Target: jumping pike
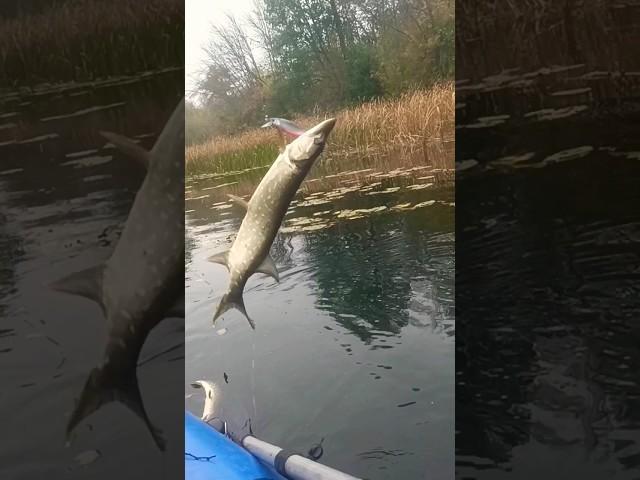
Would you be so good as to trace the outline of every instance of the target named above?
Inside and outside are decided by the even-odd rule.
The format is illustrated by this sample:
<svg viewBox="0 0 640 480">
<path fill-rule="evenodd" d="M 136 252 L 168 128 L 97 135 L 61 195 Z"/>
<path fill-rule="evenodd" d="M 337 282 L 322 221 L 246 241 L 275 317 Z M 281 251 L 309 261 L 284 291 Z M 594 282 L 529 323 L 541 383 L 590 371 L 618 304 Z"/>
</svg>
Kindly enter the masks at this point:
<svg viewBox="0 0 640 480">
<path fill-rule="evenodd" d="M 91 371 L 67 427 L 67 442 L 75 427 L 85 418 L 110 401 L 120 401 L 134 412 L 146 425 L 160 450 L 165 450 L 165 441 L 161 431 L 150 422 L 143 404 L 136 372 L 139 354 L 149 333 L 164 317 L 184 315 L 184 306 L 177 308 L 184 293 L 184 188 L 181 180 L 184 175 L 184 100 L 181 100 L 151 151 L 146 151 L 132 141 L 112 133 L 102 133 L 114 145 L 147 166 L 147 174 L 133 204 L 119 241 L 111 257 L 103 264 L 73 274 L 50 285 L 53 289 L 67 293 L 87 297 L 100 305 L 109 324 L 108 340 L 102 365 Z"/>
<path fill-rule="evenodd" d="M 335 124 L 335 118 L 324 121 L 303 133 L 285 147 L 258 186 L 249 202 L 234 196 L 229 195 L 234 202 L 245 209 L 246 213 L 234 242 L 229 250 L 212 256 L 209 261 L 227 266 L 230 274 L 229 288 L 222 298 L 213 318 L 214 324 L 218 317 L 231 308 L 237 308 L 247 319 L 254 330 L 256 324 L 247 314 L 243 299 L 243 289 L 250 276 L 257 272 L 269 275 L 279 282 L 279 275 L 269 250 L 291 201 L 315 161 L 323 151 L 328 136 Z"/>
</svg>

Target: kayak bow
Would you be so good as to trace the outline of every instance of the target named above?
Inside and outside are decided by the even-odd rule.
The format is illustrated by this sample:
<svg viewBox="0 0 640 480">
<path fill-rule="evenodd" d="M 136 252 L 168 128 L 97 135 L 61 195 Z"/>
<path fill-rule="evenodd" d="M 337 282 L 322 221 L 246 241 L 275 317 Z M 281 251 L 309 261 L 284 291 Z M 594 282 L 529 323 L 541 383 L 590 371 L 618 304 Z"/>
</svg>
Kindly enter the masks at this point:
<svg viewBox="0 0 640 480">
<path fill-rule="evenodd" d="M 284 478 L 262 464 L 246 450 L 237 445 L 230 439 L 190 413 L 185 411 L 185 480 L 284 480 Z"/>
<path fill-rule="evenodd" d="M 195 387 L 203 389 L 205 393 L 205 406 L 202 420 L 185 411 L 185 480 L 359 480 L 359 479 L 324 465 L 298 454 L 287 452 L 281 448 L 258 439 L 252 435 L 247 435 L 234 441 L 227 433 L 225 423 L 213 416 L 214 401 L 215 397 L 213 383 L 205 381 L 198 381 L 191 384 Z"/>
</svg>

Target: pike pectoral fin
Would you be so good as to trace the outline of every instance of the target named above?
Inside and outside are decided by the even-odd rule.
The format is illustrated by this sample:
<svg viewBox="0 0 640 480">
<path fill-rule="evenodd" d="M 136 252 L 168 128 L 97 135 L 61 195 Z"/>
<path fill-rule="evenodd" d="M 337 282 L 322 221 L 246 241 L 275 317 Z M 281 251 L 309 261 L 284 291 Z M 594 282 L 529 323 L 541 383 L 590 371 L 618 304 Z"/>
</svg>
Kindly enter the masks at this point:
<svg viewBox="0 0 640 480">
<path fill-rule="evenodd" d="M 242 290 L 237 293 L 233 292 L 229 292 L 223 296 L 219 305 L 214 315 L 213 320 L 213 324 L 215 325 L 216 320 L 223 314 L 230 309 L 234 308 L 238 310 L 245 316 L 253 330 L 255 328 L 255 324 L 251 318 L 248 315 L 245 308 L 243 299 L 242 294 Z"/>
<path fill-rule="evenodd" d="M 230 194 L 226 195 L 237 205 L 241 207 L 246 211 L 248 208 L 248 202 L 245 200 L 237 196 Z"/>
<path fill-rule="evenodd" d="M 217 254 L 215 254 L 208 258 L 208 261 L 226 266 L 228 269 L 228 258 L 229 252 L 228 250 Z"/>
<path fill-rule="evenodd" d="M 73 273 L 57 281 L 50 284 L 49 287 L 54 290 L 70 294 L 82 296 L 90 299 L 102 305 L 102 280 L 104 269 L 103 264 Z"/>
<path fill-rule="evenodd" d="M 261 264 L 256 270 L 256 272 L 266 274 L 274 278 L 276 282 L 279 282 L 279 274 L 276 267 L 275 263 L 271 256 L 268 253 L 267 255 Z"/>
<path fill-rule="evenodd" d="M 147 415 L 142 400 L 135 370 L 135 364 L 132 364 L 131 371 L 123 372 L 111 372 L 106 365 L 101 368 L 93 368 L 86 382 L 78 402 L 67 426 L 67 442 L 73 431 L 80 422 L 104 405 L 113 401 L 118 401 L 125 405 L 145 423 L 159 449 L 164 452 L 166 443 L 161 431 L 152 424 Z"/>
<path fill-rule="evenodd" d="M 150 162 L 150 153 L 132 140 L 121 135 L 110 132 L 101 131 L 100 134 L 116 146 L 120 150 L 127 155 L 136 160 L 147 169 Z"/>
</svg>

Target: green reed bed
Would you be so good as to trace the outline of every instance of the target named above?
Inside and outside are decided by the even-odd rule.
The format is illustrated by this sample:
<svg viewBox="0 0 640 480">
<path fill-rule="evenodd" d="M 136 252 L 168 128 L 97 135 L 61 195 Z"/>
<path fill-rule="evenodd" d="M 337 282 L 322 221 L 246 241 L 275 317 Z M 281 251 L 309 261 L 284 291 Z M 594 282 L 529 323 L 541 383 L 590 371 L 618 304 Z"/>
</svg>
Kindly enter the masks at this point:
<svg viewBox="0 0 640 480">
<path fill-rule="evenodd" d="M 448 154 L 443 145 L 452 142 L 455 134 L 454 115 L 454 84 L 442 84 L 429 89 L 411 92 L 394 99 L 378 100 L 355 107 L 317 117 L 307 117 L 294 119 L 299 125 L 306 128 L 329 116 L 336 116 L 337 124 L 330 137 L 326 154 L 313 175 L 321 175 L 362 168 L 390 169 L 399 162 L 414 165 L 434 165 L 438 168 L 453 168 L 453 156 Z M 186 171 L 188 175 L 234 171 L 271 164 L 278 154 L 279 137 L 273 130 L 259 128 L 230 136 L 214 137 L 203 143 L 190 146 L 186 148 Z M 436 154 L 440 149 L 444 153 L 440 156 Z"/>
<path fill-rule="evenodd" d="M 271 164 L 279 154 L 277 143 L 266 143 L 264 144 L 254 145 L 238 151 L 228 151 L 219 153 L 214 156 L 210 156 L 205 153 L 199 154 L 192 146 L 190 150 L 191 159 L 187 163 L 187 175 L 194 175 L 212 173 L 221 173 L 241 171 Z"/>
</svg>

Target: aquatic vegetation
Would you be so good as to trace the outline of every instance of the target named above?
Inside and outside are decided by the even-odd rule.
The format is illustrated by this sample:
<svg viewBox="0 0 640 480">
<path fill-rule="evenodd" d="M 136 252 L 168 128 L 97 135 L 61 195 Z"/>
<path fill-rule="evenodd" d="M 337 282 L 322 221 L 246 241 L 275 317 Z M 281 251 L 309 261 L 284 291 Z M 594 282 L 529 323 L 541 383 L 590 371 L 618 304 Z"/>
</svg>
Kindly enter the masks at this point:
<svg viewBox="0 0 640 480">
<path fill-rule="evenodd" d="M 203 188 L 202 191 L 217 189 L 232 185 L 235 185 L 239 183 L 237 182 L 229 182 L 221 184 L 215 186 Z"/>
<path fill-rule="evenodd" d="M 251 172 L 263 169 L 267 169 L 271 165 L 269 164 L 251 167 L 239 170 L 233 170 L 220 173 L 209 173 L 195 174 L 190 176 L 190 181 L 193 183 L 199 180 L 203 180 L 217 178 L 221 178 L 229 176 L 233 176 L 242 175 Z"/>
<path fill-rule="evenodd" d="M 404 204 L 399 204 L 391 207 L 391 210 L 410 210 L 412 206 L 411 203 L 402 203 Z"/>
<path fill-rule="evenodd" d="M 317 216 L 326 215 L 332 213 L 332 210 L 324 210 L 322 211 L 312 213 L 314 214 L 312 215 Z"/>
<path fill-rule="evenodd" d="M 532 151 L 524 154 L 518 155 L 512 155 L 499 158 L 490 162 L 493 165 L 514 165 L 518 163 L 525 162 L 530 160 L 536 155 Z"/>
<path fill-rule="evenodd" d="M 434 185 L 433 183 L 428 183 L 424 184 L 420 184 L 410 185 L 405 188 L 408 190 L 419 190 L 424 189 L 430 187 Z"/>
<path fill-rule="evenodd" d="M 430 206 L 435 204 L 437 202 L 434 200 L 431 200 L 427 201 L 421 202 L 413 206 L 412 209 L 416 209 L 421 208 L 426 206 Z"/>
<path fill-rule="evenodd" d="M 623 3 L 604 0 L 592 0 L 583 4 L 580 13 L 580 29 L 575 29 L 574 23 L 567 18 L 566 4 L 549 0 L 523 0 L 516 2 L 502 2 L 490 0 L 483 2 L 472 2 L 461 6 L 456 11 L 456 48 L 465 53 L 465 58 L 479 58 L 489 47 L 495 54 L 487 57 L 483 63 L 473 62 L 459 62 L 456 71 L 457 77 L 472 80 L 485 77 L 483 87 L 504 85 L 514 73 L 529 72 L 526 78 L 533 79 L 543 76 L 552 76 L 578 70 L 586 64 L 605 71 L 609 74 L 622 63 L 628 67 L 637 64 L 637 57 L 626 47 L 636 40 L 634 29 L 624 27 L 630 18 Z M 607 43 L 613 31 L 620 31 L 620 40 L 608 49 L 598 48 Z M 504 71 L 505 66 L 520 66 L 519 72 Z M 578 44 L 580 55 L 575 51 Z"/>
<path fill-rule="evenodd" d="M 434 205 L 438 203 L 448 206 L 454 206 L 453 202 L 448 202 L 432 200 L 429 200 L 412 204 L 409 202 L 398 204 L 390 207 L 386 205 L 380 205 L 368 208 L 332 210 L 325 210 L 312 213 L 311 216 L 301 216 L 287 219 L 284 226 L 279 230 L 283 233 L 306 232 L 319 230 L 335 226 L 338 220 L 353 220 L 365 218 L 374 214 L 386 212 L 410 211 Z"/>
<path fill-rule="evenodd" d="M 285 233 L 304 232 L 321 230 L 335 225 L 335 222 L 324 218 L 296 217 L 291 219 L 286 220 L 285 225 L 279 229 L 281 233 Z"/>
<path fill-rule="evenodd" d="M 288 213 L 292 213 L 295 209 L 303 209 L 324 206 L 324 210 L 347 196 L 352 195 L 363 197 L 387 196 L 392 194 L 422 191 L 436 186 L 435 175 L 416 176 L 428 168 L 430 173 L 436 171 L 430 167 L 400 167 L 393 170 L 393 175 L 380 176 L 380 172 L 369 168 L 366 175 L 359 176 L 355 179 L 355 183 L 347 180 L 349 172 L 329 179 L 325 177 L 305 181 L 295 199 L 291 201 Z M 209 194 L 215 203 L 210 204 L 212 208 L 228 204 L 227 194 L 231 194 L 241 197 L 245 200 L 249 200 L 255 189 L 255 179 L 240 175 L 237 181 L 218 184 L 219 175 L 212 176 L 208 175 L 206 179 L 201 175 L 197 181 L 192 176 L 187 184 L 186 197 L 188 201 L 208 198 Z"/>
<path fill-rule="evenodd" d="M 326 199 L 310 199 L 303 202 L 297 203 L 296 205 L 301 207 L 319 205 L 326 204 L 330 203 L 330 200 Z"/>
<path fill-rule="evenodd" d="M 400 187 L 390 187 L 383 190 L 370 192 L 366 193 L 366 195 L 375 195 L 391 193 L 398 192 L 396 191 L 400 190 Z"/>
<path fill-rule="evenodd" d="M 623 151 L 619 152 L 614 150 L 609 153 L 613 156 L 619 156 L 632 160 L 640 160 L 640 151 Z"/>
<path fill-rule="evenodd" d="M 45 82 L 91 81 L 96 79 L 184 65 L 184 2 L 180 0 L 150 0 L 142 2 L 133 0 L 116 0 L 107 2 L 98 0 L 77 0 L 72 2 L 62 2 L 33 15 L 0 20 L 0 56 L 3 60 L 3 68 L 0 74 L 0 88 L 32 86 Z"/>
<path fill-rule="evenodd" d="M 457 128 L 466 128 L 470 129 L 485 128 L 489 128 L 505 123 L 510 117 L 510 115 L 497 115 L 493 116 L 478 117 L 477 122 L 469 124 L 463 125 L 458 126 Z"/>
<path fill-rule="evenodd" d="M 59 165 L 64 166 L 70 166 L 74 168 L 92 167 L 95 166 L 111 162 L 114 157 L 108 156 L 88 156 L 86 157 L 78 158 L 64 162 Z"/>
<path fill-rule="evenodd" d="M 477 160 L 473 159 L 466 159 L 456 163 L 456 169 L 457 171 L 461 171 L 469 169 L 476 166 L 478 164 Z"/>
<path fill-rule="evenodd" d="M 322 231 L 354 220 L 363 219 L 378 215 L 406 213 L 435 205 L 453 207 L 454 203 L 440 199 L 436 200 L 431 198 L 432 193 L 439 197 L 441 193 L 435 188 L 436 169 L 428 166 L 400 166 L 391 170 L 392 175 L 380 175 L 381 171 L 374 169 L 348 170 L 338 175 L 307 180 L 291 202 L 282 226 L 279 231 L 284 234 L 296 234 Z M 198 200 L 195 216 L 210 216 L 207 212 L 213 210 L 217 219 L 237 217 L 241 214 L 232 209 L 233 203 L 226 195 L 231 194 L 249 201 L 255 189 L 255 182 L 245 174 L 238 175 L 238 182 L 217 183 L 222 176 L 206 174 L 188 179 L 187 188 L 187 201 Z M 425 192 L 430 192 L 425 199 Z"/>
<path fill-rule="evenodd" d="M 529 112 L 524 115 L 526 119 L 532 117 L 540 121 L 554 120 L 569 117 L 585 111 L 589 108 L 587 105 L 579 105 L 575 106 L 572 106 L 560 108 L 548 108 Z"/>
<path fill-rule="evenodd" d="M 259 129 L 250 131 L 234 136 L 217 137 L 204 143 L 191 146 L 186 149 L 185 156 L 187 175 L 209 174 L 230 175 L 253 169 L 264 168 L 270 166 L 278 155 L 278 146 L 272 132 L 265 129 Z"/>
<path fill-rule="evenodd" d="M 595 149 L 591 146 L 581 146 L 561 151 L 547 157 L 544 161 L 545 164 L 554 163 L 571 160 L 584 157 L 593 151 Z"/>
<path fill-rule="evenodd" d="M 385 206 L 379 206 L 366 209 L 357 209 L 351 210 L 347 209 L 336 212 L 335 215 L 339 218 L 346 218 L 350 219 L 357 218 L 361 218 L 367 214 L 380 212 L 385 210 L 388 208 Z"/>
<path fill-rule="evenodd" d="M 338 121 L 327 148 L 327 154 L 314 169 L 312 175 L 325 179 L 369 175 L 374 169 L 383 175 L 399 166 L 426 168 L 427 163 L 437 168 L 453 168 L 453 157 L 441 145 L 453 142 L 454 134 L 454 83 L 445 83 L 428 89 L 405 94 L 393 99 L 377 100 L 330 114 L 337 117 Z M 256 128 L 236 135 L 214 137 L 203 143 L 186 147 L 186 174 L 200 177 L 204 174 L 224 174 L 250 168 L 260 168 L 272 163 L 278 154 L 278 137 L 272 130 Z M 296 118 L 295 122 L 305 129 L 321 120 L 325 114 L 312 117 Z"/>
</svg>

